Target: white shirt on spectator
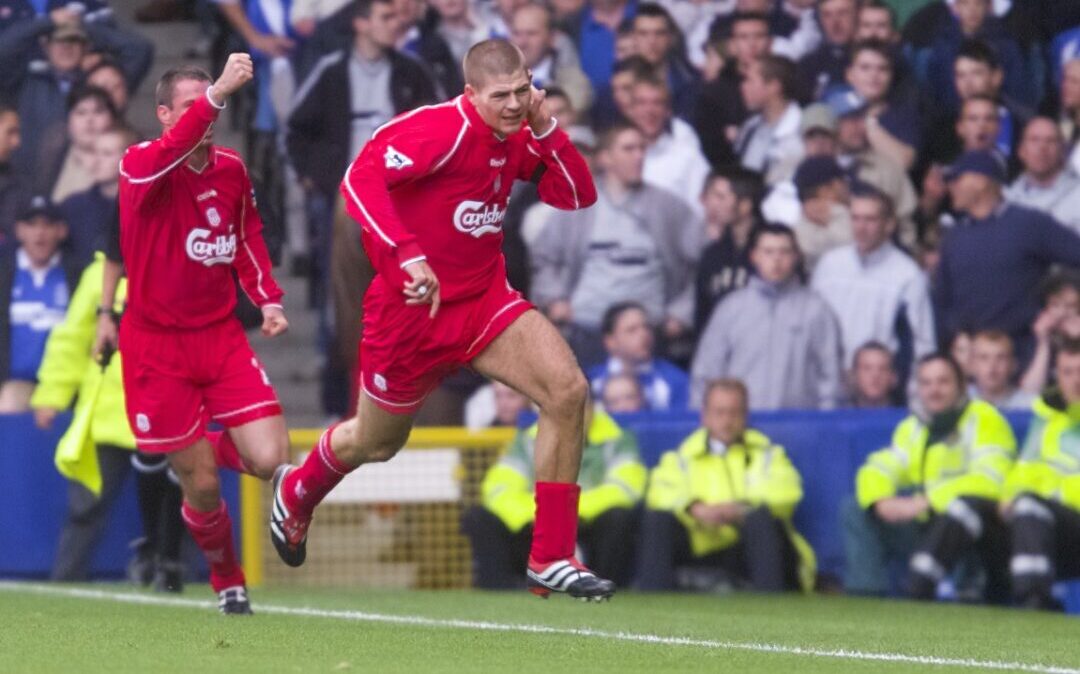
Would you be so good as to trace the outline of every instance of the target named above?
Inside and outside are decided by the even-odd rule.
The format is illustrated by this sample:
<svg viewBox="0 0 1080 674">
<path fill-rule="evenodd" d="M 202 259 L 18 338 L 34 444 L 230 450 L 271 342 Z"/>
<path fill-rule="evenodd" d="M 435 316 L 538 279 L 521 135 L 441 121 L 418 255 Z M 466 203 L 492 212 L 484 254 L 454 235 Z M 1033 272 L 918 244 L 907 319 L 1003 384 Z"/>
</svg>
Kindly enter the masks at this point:
<svg viewBox="0 0 1080 674">
<path fill-rule="evenodd" d="M 1010 202 L 1045 212 L 1067 227 L 1080 234 L 1080 178 L 1070 171 L 1062 171 L 1047 188 L 1034 183 L 1027 174 L 1020 175 L 1005 191 L 1005 198 Z"/>
<path fill-rule="evenodd" d="M 1002 412 L 1015 411 L 1030 411 L 1033 404 L 1037 396 L 1036 395 L 1017 388 L 1012 389 L 1002 396 L 992 399 L 982 394 L 973 383 L 968 388 L 969 397 L 989 403 Z"/>
<path fill-rule="evenodd" d="M 709 165 L 702 152 L 700 141 L 692 127 L 681 119 L 672 119 L 669 131 L 665 131 L 659 138 L 648 147 L 645 155 L 643 177 L 645 182 L 668 190 L 681 197 L 699 217 L 705 215 L 699 198 L 710 169 Z"/>
<path fill-rule="evenodd" d="M 899 345 L 895 329 L 896 320 L 900 312 L 904 312 L 912 332 L 915 358 L 935 350 L 935 334 L 932 307 L 925 275 L 911 258 L 889 241 L 866 256 L 860 256 L 854 243 L 827 252 L 818 263 L 811 281 L 811 287 L 820 294 L 834 311 L 840 323 L 845 365 L 850 367 L 856 350 L 868 341 L 879 341 L 895 353 Z"/>
<path fill-rule="evenodd" d="M 739 153 L 742 166 L 765 175 L 766 185 L 774 185 L 792 176 L 804 153 L 803 141 L 800 134 L 801 108 L 792 101 L 774 124 L 768 124 L 761 113 L 756 114 L 743 123 L 735 142 L 736 149 Z"/>
</svg>

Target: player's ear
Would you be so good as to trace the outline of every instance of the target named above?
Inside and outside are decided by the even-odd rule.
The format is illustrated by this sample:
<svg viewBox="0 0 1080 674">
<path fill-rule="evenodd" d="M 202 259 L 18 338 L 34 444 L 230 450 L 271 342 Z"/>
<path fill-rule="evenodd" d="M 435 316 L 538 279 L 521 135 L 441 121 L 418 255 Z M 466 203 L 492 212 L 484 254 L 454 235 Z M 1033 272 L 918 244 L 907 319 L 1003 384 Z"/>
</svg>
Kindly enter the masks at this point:
<svg viewBox="0 0 1080 674">
<path fill-rule="evenodd" d="M 167 106 L 161 105 L 156 106 L 156 116 L 159 122 L 164 126 L 168 126 L 171 120 L 171 110 Z"/>
<path fill-rule="evenodd" d="M 475 87 L 472 84 L 466 83 L 464 89 L 464 93 L 467 99 L 471 102 L 475 103 L 475 100 L 479 93 Z"/>
</svg>

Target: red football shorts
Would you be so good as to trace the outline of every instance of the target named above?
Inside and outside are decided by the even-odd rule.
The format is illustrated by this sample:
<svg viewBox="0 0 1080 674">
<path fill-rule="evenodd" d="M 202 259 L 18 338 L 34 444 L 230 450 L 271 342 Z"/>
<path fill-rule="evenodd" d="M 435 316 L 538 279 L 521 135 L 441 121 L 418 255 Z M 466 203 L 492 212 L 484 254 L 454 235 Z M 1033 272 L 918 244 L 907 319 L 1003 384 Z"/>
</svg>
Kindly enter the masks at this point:
<svg viewBox="0 0 1080 674">
<path fill-rule="evenodd" d="M 146 452 L 171 452 L 186 448 L 204 436 L 208 422 L 213 420 L 226 427 L 235 427 L 262 418 L 282 414 L 282 409 L 268 377 L 250 346 L 239 322 L 232 317 L 224 321 L 198 330 L 166 331 L 137 327 L 130 321 L 121 321 L 120 345 L 127 416 L 139 449 Z"/>
<path fill-rule="evenodd" d="M 429 317 L 430 305 L 406 306 L 404 294 L 398 289 L 390 289 L 378 275 L 365 295 L 363 329 L 359 352 L 359 385 L 363 393 L 385 411 L 396 414 L 413 413 L 419 408 L 428 394 L 445 378 L 461 367 L 466 366 L 515 320 L 534 306 L 506 282 L 496 283 L 482 296 L 442 304 L 434 320 Z"/>
</svg>

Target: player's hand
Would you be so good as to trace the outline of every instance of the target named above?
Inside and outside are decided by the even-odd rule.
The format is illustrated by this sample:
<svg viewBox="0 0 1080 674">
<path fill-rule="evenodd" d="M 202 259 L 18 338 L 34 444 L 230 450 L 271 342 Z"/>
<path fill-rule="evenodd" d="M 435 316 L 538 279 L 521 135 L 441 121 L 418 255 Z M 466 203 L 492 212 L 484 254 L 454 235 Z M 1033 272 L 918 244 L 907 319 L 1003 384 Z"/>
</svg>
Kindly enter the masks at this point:
<svg viewBox="0 0 1080 674">
<path fill-rule="evenodd" d="M 211 87 L 210 95 L 213 100 L 222 104 L 227 98 L 253 79 L 253 63 L 250 55 L 246 53 L 231 53 L 221 74 Z"/>
<path fill-rule="evenodd" d="M 263 319 L 261 330 L 263 335 L 269 337 L 275 337 L 285 332 L 288 328 L 288 323 L 283 309 L 278 306 L 267 305 L 261 308 Z"/>
<path fill-rule="evenodd" d="M 539 135 L 545 133 L 550 129 L 553 119 L 549 106 L 546 101 L 546 93 L 532 85 L 529 108 L 527 116 L 528 122 L 534 134 Z"/>
<path fill-rule="evenodd" d="M 1003 521 L 1010 521 L 1014 504 L 1013 500 L 999 502 L 998 507 L 999 515 Z"/>
<path fill-rule="evenodd" d="M 42 407 L 34 409 L 34 415 L 35 425 L 42 430 L 49 430 L 59 412 L 56 408 Z"/>
<path fill-rule="evenodd" d="M 406 305 L 432 304 L 429 317 L 434 318 L 438 311 L 440 304 L 440 290 L 439 281 L 430 267 L 423 259 L 406 265 L 404 271 L 412 278 L 405 283 L 404 292 L 407 298 Z"/>
<path fill-rule="evenodd" d="M 104 352 L 109 351 L 115 351 L 118 346 L 118 331 L 116 322 L 112 316 L 107 314 L 101 314 L 98 317 L 96 334 L 92 354 L 96 360 L 99 360 Z"/>
</svg>

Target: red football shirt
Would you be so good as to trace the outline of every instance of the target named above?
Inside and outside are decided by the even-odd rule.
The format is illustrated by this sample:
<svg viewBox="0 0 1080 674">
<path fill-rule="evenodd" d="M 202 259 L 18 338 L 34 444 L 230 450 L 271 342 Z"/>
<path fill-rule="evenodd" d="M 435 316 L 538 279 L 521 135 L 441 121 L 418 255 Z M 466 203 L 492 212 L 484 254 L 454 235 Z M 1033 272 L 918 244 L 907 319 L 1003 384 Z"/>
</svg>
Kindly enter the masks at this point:
<svg viewBox="0 0 1080 674">
<path fill-rule="evenodd" d="M 554 124 L 550 130 L 536 137 L 527 126 L 505 138 L 498 137 L 464 95 L 447 102 L 406 112 L 377 130 L 348 170 L 341 187 L 349 213 L 361 226 L 363 244 L 376 270 L 392 288 L 401 288 L 408 277 L 401 268 L 410 262 L 425 258 L 440 281 L 442 299 L 447 302 L 480 295 L 494 283 L 505 283 L 502 225 L 514 180 L 536 180 L 541 200 L 559 209 L 585 208 L 596 201 L 596 189 L 588 166 L 564 132 Z"/>
<path fill-rule="evenodd" d="M 128 294 L 125 319 L 152 328 L 197 329 L 223 320 L 233 314 L 237 298 L 231 269 L 237 270 L 242 288 L 258 307 L 280 304 L 283 293 L 272 276 L 270 260 L 261 233 L 263 227 L 245 165 L 234 151 L 211 145 L 206 166 L 196 171 L 186 161 L 210 130 L 219 110 L 206 95 L 196 100 L 174 127 L 157 139 L 129 147 L 122 160 L 119 197 L 121 248 L 128 278 Z"/>
</svg>

